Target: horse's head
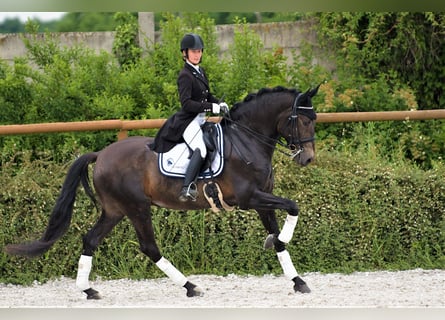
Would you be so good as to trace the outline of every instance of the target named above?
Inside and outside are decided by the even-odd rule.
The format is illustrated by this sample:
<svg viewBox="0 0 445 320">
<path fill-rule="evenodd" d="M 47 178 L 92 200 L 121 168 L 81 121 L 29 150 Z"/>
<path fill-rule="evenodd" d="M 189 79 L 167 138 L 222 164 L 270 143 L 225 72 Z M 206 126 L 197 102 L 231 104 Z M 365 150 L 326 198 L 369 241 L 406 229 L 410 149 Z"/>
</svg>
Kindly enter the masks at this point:
<svg viewBox="0 0 445 320">
<path fill-rule="evenodd" d="M 281 136 L 285 138 L 288 147 L 292 152 L 291 157 L 298 163 L 304 167 L 313 161 L 315 157 L 315 126 L 316 114 L 312 104 L 312 99 L 310 99 L 318 93 L 319 85 L 315 88 L 307 91 L 303 93 L 299 93 L 295 99 L 291 109 L 285 116 L 279 124 L 278 130 Z"/>
</svg>

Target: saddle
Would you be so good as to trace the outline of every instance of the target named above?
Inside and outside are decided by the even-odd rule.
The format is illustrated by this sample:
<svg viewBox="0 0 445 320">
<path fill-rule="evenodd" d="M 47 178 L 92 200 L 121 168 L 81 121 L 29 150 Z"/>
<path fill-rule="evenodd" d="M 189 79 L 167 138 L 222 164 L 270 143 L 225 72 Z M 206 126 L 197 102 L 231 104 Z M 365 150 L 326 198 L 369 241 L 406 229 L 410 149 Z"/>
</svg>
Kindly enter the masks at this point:
<svg viewBox="0 0 445 320">
<path fill-rule="evenodd" d="M 200 127 L 202 128 L 204 141 L 207 149 L 207 155 L 197 179 L 206 179 L 218 176 L 222 171 L 224 163 L 223 146 L 223 134 L 221 126 L 212 122 L 206 122 Z M 161 173 L 170 177 L 178 177 L 183 178 L 189 163 L 191 152 L 186 143 L 180 143 L 167 152 L 159 154 L 159 160 L 158 162 Z"/>
<path fill-rule="evenodd" d="M 197 179 L 209 179 L 204 183 L 202 192 L 210 205 L 211 210 L 216 213 L 222 210 L 230 211 L 235 208 L 230 206 L 224 201 L 222 192 L 218 184 L 211 179 L 222 173 L 224 162 L 224 153 L 223 155 L 224 145 L 223 132 L 221 126 L 212 122 L 206 122 L 201 126 L 203 133 L 203 137 L 207 150 L 207 155 Z M 186 170 L 190 161 L 191 151 L 189 147 L 184 143 L 180 143 L 174 147 L 169 151 L 165 153 L 160 153 L 158 159 L 159 168 L 162 174 L 171 177 L 179 177 L 184 178 Z"/>
</svg>

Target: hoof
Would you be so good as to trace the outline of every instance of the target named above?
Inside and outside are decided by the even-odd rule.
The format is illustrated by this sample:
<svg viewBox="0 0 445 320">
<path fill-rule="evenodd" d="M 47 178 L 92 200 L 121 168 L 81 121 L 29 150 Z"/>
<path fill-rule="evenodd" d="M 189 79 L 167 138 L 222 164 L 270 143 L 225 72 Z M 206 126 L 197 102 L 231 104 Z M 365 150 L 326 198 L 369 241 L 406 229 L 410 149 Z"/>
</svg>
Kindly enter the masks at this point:
<svg viewBox="0 0 445 320">
<path fill-rule="evenodd" d="M 307 285 L 301 278 L 297 276 L 297 277 L 293 279 L 294 283 L 294 291 L 297 292 L 306 293 L 310 293 L 311 291 L 309 287 Z"/>
<path fill-rule="evenodd" d="M 275 234 L 269 234 L 266 238 L 264 242 L 264 246 L 263 246 L 265 250 L 269 249 L 273 249 L 274 247 L 274 242 Z"/>
<path fill-rule="evenodd" d="M 101 299 L 101 295 L 100 297 L 99 292 L 91 288 L 84 290 L 83 292 L 87 294 L 87 300 L 99 300 Z"/>
<path fill-rule="evenodd" d="M 196 296 L 200 297 L 204 295 L 204 293 L 200 288 L 193 284 L 189 282 L 187 282 L 184 286 L 187 290 L 187 294 L 186 292 L 187 297 L 196 297 Z"/>
</svg>

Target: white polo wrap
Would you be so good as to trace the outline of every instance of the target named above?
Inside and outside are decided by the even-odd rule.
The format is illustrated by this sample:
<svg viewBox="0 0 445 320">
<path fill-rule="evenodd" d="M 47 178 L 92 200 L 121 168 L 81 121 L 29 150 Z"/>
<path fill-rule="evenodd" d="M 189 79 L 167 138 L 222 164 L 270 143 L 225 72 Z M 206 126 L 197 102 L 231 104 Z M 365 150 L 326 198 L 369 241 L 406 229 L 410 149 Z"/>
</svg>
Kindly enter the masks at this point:
<svg viewBox="0 0 445 320">
<path fill-rule="evenodd" d="M 178 270 L 166 259 L 164 257 L 160 257 L 162 258 L 157 262 L 156 263 L 157 267 L 161 270 L 176 284 L 180 286 L 184 286 L 187 282 L 187 278 Z"/>
<path fill-rule="evenodd" d="M 286 250 L 285 250 L 281 252 L 277 252 L 278 259 L 283 270 L 285 276 L 290 280 L 291 280 L 297 276 L 298 276 L 298 274 L 293 264 L 288 251 Z"/>
<path fill-rule="evenodd" d="M 80 259 L 79 259 L 77 275 L 76 280 L 76 286 L 82 291 L 90 288 L 89 281 L 89 276 L 92 266 L 92 256 L 81 255 Z"/>
<path fill-rule="evenodd" d="M 287 215 L 285 222 L 281 231 L 279 235 L 278 234 L 278 239 L 286 244 L 289 243 L 292 238 L 294 230 L 298 220 L 298 216 Z"/>
</svg>

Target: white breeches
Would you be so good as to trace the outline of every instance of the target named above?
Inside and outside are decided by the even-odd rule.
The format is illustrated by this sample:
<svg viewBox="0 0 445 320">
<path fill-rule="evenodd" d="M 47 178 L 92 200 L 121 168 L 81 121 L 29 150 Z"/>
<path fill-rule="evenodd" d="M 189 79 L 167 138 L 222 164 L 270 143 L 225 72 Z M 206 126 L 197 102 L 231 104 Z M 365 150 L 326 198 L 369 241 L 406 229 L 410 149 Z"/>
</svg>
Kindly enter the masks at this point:
<svg viewBox="0 0 445 320">
<path fill-rule="evenodd" d="M 206 120 L 205 113 L 199 113 L 186 128 L 183 134 L 183 137 L 188 146 L 193 150 L 200 149 L 201 153 L 201 157 L 204 159 L 206 156 L 206 149 L 203 138 L 203 133 L 201 127 Z"/>
</svg>

